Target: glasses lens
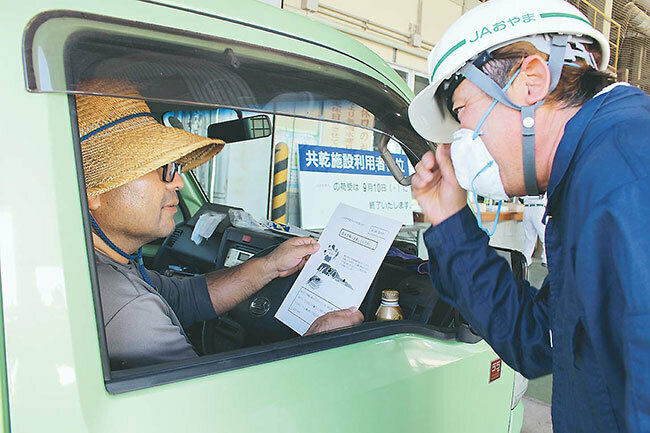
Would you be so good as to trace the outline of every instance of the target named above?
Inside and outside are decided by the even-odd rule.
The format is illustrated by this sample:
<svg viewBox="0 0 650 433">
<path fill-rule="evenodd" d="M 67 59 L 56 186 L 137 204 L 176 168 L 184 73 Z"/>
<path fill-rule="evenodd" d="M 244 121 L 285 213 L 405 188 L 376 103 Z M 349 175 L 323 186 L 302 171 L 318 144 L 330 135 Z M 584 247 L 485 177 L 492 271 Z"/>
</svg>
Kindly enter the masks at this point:
<svg viewBox="0 0 650 433">
<path fill-rule="evenodd" d="M 173 179 L 174 175 L 174 171 L 172 165 L 172 163 L 167 163 L 169 164 L 166 164 L 162 167 L 163 171 L 162 176 L 162 180 L 165 182 L 171 182 Z"/>
<path fill-rule="evenodd" d="M 176 173 L 180 174 L 181 170 L 182 164 L 174 162 L 172 162 L 163 166 L 163 181 L 169 183 L 173 181 Z"/>
</svg>

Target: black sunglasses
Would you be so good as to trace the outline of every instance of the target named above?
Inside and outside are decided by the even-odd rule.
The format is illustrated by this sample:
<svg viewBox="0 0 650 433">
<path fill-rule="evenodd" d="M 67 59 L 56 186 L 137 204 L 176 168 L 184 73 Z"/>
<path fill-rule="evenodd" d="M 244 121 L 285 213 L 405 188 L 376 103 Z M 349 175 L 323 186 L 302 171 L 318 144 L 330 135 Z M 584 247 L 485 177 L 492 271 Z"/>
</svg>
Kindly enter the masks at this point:
<svg viewBox="0 0 650 433">
<path fill-rule="evenodd" d="M 176 173 L 180 174 L 182 169 L 182 164 L 175 162 L 171 162 L 162 166 L 162 181 L 168 183 L 172 182 L 174 180 Z"/>
</svg>

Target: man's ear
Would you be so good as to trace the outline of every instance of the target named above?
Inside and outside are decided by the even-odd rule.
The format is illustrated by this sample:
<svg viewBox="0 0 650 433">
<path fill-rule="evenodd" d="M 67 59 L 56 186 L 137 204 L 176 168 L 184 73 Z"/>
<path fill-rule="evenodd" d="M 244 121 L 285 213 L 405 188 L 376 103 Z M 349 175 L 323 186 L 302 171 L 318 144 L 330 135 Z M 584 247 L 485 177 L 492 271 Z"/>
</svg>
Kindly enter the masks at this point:
<svg viewBox="0 0 650 433">
<path fill-rule="evenodd" d="M 524 105 L 532 105 L 546 98 L 549 92 L 551 79 L 550 70 L 545 60 L 540 55 L 532 55 L 524 59 L 521 68 L 520 74 L 517 80 L 522 87 L 523 93 L 522 97 Z"/>
<path fill-rule="evenodd" d="M 88 196 L 88 207 L 90 211 L 95 211 L 100 208 L 101 203 L 100 194 L 92 196 Z"/>
</svg>

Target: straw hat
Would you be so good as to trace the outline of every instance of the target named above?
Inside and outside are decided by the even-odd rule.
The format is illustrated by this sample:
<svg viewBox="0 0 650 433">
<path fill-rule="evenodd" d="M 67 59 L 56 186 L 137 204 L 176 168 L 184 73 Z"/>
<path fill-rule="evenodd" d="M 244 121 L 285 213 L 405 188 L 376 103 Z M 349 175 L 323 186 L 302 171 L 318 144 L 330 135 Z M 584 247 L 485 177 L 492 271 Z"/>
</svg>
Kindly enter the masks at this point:
<svg viewBox="0 0 650 433">
<path fill-rule="evenodd" d="M 202 137 L 182 130 L 165 126 L 159 123 L 143 100 L 81 94 L 76 96 L 76 101 L 83 165 L 88 196 L 93 196 L 116 188 L 140 177 L 170 162 L 176 161 L 183 164 L 183 170 L 190 170 L 206 162 L 220 151 L 225 144 L 222 140 Z M 81 92 L 100 94 L 114 94 L 137 98 L 142 98 L 135 86 L 128 81 L 111 79 L 96 79 L 83 82 L 76 89 Z"/>
</svg>

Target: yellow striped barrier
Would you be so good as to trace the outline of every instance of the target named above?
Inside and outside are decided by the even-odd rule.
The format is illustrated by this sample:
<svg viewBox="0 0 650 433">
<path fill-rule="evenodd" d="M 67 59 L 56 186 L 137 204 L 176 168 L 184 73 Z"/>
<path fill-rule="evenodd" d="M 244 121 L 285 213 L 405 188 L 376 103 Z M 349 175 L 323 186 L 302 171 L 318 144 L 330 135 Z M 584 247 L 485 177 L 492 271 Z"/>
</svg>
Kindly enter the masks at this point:
<svg viewBox="0 0 650 433">
<path fill-rule="evenodd" d="M 279 223 L 286 224 L 287 220 L 287 191 L 288 169 L 288 163 L 289 149 L 286 143 L 280 142 L 275 145 L 274 171 L 273 180 L 272 205 L 271 220 Z"/>
</svg>

